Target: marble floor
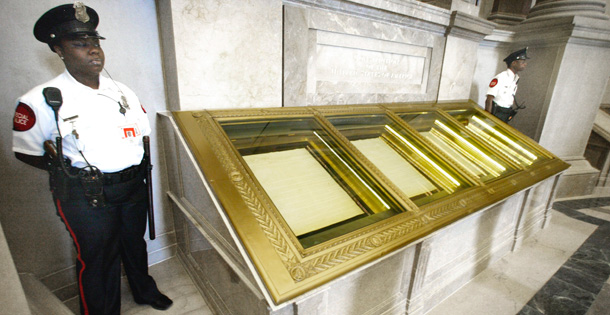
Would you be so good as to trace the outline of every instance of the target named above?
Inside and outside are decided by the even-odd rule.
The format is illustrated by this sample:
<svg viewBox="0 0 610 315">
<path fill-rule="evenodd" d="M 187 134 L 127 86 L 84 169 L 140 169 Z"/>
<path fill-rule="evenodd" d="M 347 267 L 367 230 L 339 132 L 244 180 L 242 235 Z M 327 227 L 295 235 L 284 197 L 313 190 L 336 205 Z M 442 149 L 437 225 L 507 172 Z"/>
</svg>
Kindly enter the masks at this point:
<svg viewBox="0 0 610 315">
<path fill-rule="evenodd" d="M 149 306 L 136 304 L 133 300 L 130 293 L 126 294 L 122 293 L 121 310 L 121 314 L 130 315 L 152 315 L 156 314 L 171 315 L 183 315 L 187 314 L 198 315 L 212 315 L 213 313 L 207 305 L 203 297 L 187 273 L 181 262 L 175 257 L 171 259 L 150 267 L 150 272 L 157 282 L 160 291 L 172 299 L 174 303 L 167 311 L 159 311 L 154 309 Z M 129 292 L 127 281 L 123 281 L 122 288 L 122 292 Z"/>
<path fill-rule="evenodd" d="M 482 314 L 506 315 L 511 314 L 592 315 L 610 314 L 610 197 L 558 201 L 554 204 L 550 224 L 543 230 L 531 238 L 526 240 L 520 249 L 504 257 L 490 266 L 471 281 L 428 313 L 427 315 L 467 314 L 471 315 Z"/>
<path fill-rule="evenodd" d="M 523 246 L 518 250 L 509 254 L 490 266 L 454 294 L 430 311 L 427 315 L 466 314 L 470 315 L 535 314 L 574 314 L 593 315 L 610 314 L 610 197 L 558 201 L 554 205 L 551 220 L 547 227 L 533 237 L 524 241 Z M 157 311 L 149 307 L 135 304 L 124 283 L 121 314 L 162 314 L 167 315 L 190 314 L 213 314 L 177 257 L 161 263 L 151 266 L 151 272 L 163 292 L 173 299 L 174 305 L 167 311 Z M 67 305 L 72 309 L 78 308 L 77 304 Z"/>
<path fill-rule="evenodd" d="M 151 275 L 154 277 L 161 292 L 165 294 L 173 300 L 173 304 L 167 311 L 158 311 L 146 305 L 139 305 L 134 302 L 128 287 L 127 280 L 123 276 L 122 283 L 121 314 L 128 315 L 184 315 L 188 314 L 197 315 L 211 315 L 213 314 L 195 285 L 187 273 L 181 262 L 175 256 L 173 258 L 151 266 L 149 270 Z M 73 313 L 79 314 L 78 298 L 74 298 L 64 303 Z"/>
</svg>

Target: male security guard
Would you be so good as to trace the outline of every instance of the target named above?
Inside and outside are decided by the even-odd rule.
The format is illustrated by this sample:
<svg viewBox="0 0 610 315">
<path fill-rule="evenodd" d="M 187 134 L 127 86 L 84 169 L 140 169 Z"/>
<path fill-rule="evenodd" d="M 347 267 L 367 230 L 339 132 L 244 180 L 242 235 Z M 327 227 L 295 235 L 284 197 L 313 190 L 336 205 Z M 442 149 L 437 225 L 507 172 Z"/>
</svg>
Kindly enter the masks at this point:
<svg viewBox="0 0 610 315">
<path fill-rule="evenodd" d="M 150 305 L 156 309 L 164 310 L 171 306 L 172 301 L 159 291 L 153 278 L 149 275 L 146 244 L 144 239 L 148 202 L 148 191 L 146 185 L 142 138 L 151 132 L 147 116 L 137 96 L 127 86 L 100 75 L 104 68 L 105 56 L 100 44 L 101 37 L 96 30 L 99 19 L 95 10 L 78 2 L 53 8 L 40 17 L 33 28 L 36 39 L 47 44 L 64 62 L 66 70 L 54 79 L 34 88 L 18 99 L 13 126 L 13 150 L 19 160 L 39 168 L 49 169 L 51 176 L 51 187 L 57 212 L 73 240 L 77 253 L 77 276 L 82 314 L 120 314 L 120 296 L 121 260 L 124 267 L 134 299 L 137 303 Z M 56 139 L 59 156 L 51 166 L 43 148 L 43 142 Z"/>
<path fill-rule="evenodd" d="M 494 77 L 490 82 L 485 103 L 485 110 L 486 110 L 505 122 L 509 121 L 511 117 L 511 108 L 514 104 L 518 106 L 515 101 L 515 96 L 519 79 L 518 73 L 526 68 L 527 64 L 527 48 L 525 48 L 512 53 L 503 60 L 507 65 L 507 69 Z"/>
</svg>

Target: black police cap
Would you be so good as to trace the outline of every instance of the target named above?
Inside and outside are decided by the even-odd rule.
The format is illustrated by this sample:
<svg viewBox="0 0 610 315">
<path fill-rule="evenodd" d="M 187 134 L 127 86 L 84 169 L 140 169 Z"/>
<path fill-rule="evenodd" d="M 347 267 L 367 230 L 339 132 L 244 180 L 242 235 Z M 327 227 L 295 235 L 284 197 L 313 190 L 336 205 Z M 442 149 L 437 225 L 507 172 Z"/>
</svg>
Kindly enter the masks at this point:
<svg viewBox="0 0 610 315">
<path fill-rule="evenodd" d="M 518 60 L 530 59 L 527 55 L 527 47 L 520 50 L 516 51 L 512 53 L 503 60 L 509 67 L 513 61 Z"/>
<path fill-rule="evenodd" d="M 99 22 L 99 17 L 95 10 L 82 4 L 83 3 L 77 1 L 75 4 L 69 4 L 61 5 L 51 9 L 45 13 L 39 18 L 34 27 L 34 35 L 36 39 L 47 44 L 53 51 L 52 43 L 61 38 L 72 37 L 91 37 L 101 39 L 106 39 L 99 35 L 96 29 Z"/>
</svg>

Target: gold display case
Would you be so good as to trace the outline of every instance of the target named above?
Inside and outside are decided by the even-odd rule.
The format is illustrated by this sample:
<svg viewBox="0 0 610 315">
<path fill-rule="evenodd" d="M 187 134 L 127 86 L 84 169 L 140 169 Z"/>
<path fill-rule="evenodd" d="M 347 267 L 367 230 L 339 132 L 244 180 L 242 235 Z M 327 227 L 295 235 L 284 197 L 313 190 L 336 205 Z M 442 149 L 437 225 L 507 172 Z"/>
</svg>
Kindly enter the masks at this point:
<svg viewBox="0 0 610 315">
<path fill-rule="evenodd" d="M 569 165 L 514 129 L 498 120 L 472 102 L 455 103 L 358 105 L 172 112 L 177 124 L 200 168 L 228 217 L 266 289 L 275 304 L 283 303 L 433 232 L 471 213 L 492 205 L 566 169 Z"/>
</svg>

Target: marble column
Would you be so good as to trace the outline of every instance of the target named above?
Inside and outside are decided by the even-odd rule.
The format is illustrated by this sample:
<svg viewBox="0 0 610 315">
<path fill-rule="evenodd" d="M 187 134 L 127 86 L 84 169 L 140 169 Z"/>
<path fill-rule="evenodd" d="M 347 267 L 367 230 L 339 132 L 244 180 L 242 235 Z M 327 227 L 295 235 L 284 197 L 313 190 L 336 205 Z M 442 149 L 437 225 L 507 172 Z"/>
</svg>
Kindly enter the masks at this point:
<svg viewBox="0 0 610 315">
<path fill-rule="evenodd" d="M 530 11 L 527 18 L 530 21 L 537 19 L 549 19 L 559 17 L 581 16 L 604 20 L 608 20 L 610 17 L 605 14 L 606 0 L 542 0 L 537 2 L 535 6 Z"/>
<path fill-rule="evenodd" d="M 532 0 L 495 0 L 493 4 L 492 10 L 488 20 L 492 21 L 498 24 L 505 25 L 514 25 L 519 23 L 523 21 L 526 17 L 532 5 Z"/>
<path fill-rule="evenodd" d="M 548 0 L 537 3 L 531 10 L 526 20 L 515 27 L 515 48 L 529 46 L 528 52 L 531 58 L 528 67 L 521 77 L 517 95 L 520 101 L 525 101 L 527 108 L 523 116 L 516 120 L 514 126 L 536 140 L 543 146 L 572 165 L 563 178 L 558 190 L 558 197 L 565 197 L 590 194 L 594 187 L 599 171 L 592 167 L 584 157 L 584 152 L 610 73 L 610 31 L 609 17 L 604 14 L 606 2 L 602 0 Z"/>
</svg>

